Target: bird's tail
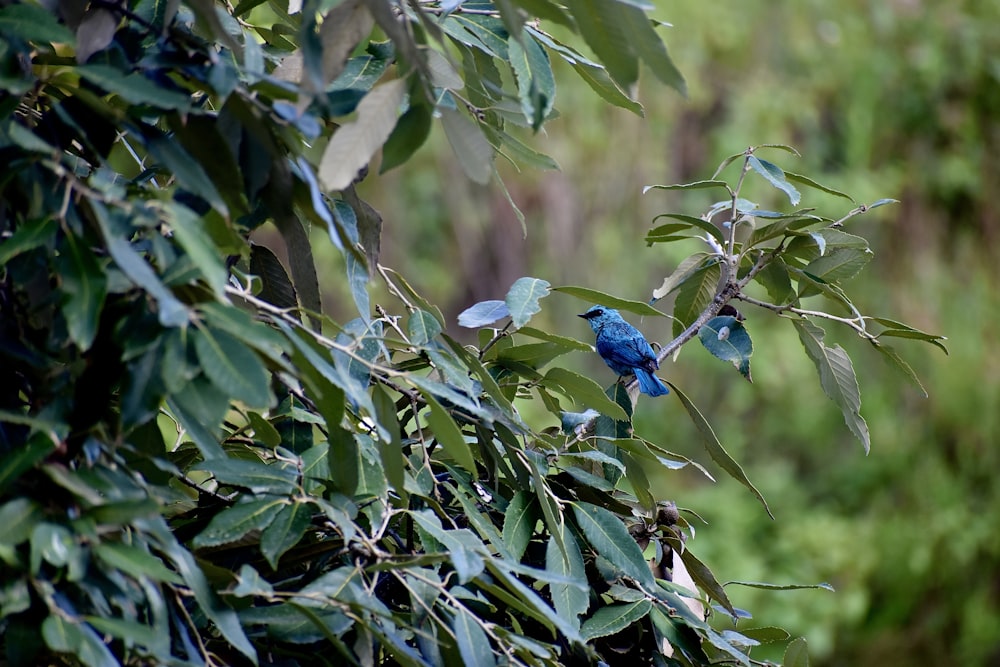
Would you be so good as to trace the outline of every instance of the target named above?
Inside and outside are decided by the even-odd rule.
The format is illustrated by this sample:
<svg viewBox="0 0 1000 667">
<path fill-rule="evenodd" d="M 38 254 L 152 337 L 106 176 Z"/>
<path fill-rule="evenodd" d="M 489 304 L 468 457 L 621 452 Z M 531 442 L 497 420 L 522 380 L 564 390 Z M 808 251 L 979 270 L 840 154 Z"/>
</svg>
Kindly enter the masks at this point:
<svg viewBox="0 0 1000 667">
<path fill-rule="evenodd" d="M 669 389 L 658 377 L 642 368 L 636 367 L 634 371 L 639 384 L 640 392 L 654 397 L 669 394 Z"/>
</svg>

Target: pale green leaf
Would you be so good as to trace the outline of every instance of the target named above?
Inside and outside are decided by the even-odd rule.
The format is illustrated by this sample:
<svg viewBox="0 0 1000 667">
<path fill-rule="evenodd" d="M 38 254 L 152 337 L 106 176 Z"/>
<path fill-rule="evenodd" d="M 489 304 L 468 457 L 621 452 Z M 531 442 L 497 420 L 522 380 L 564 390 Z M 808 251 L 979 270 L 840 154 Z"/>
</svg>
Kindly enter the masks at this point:
<svg viewBox="0 0 1000 667">
<path fill-rule="evenodd" d="M 475 122 L 456 110 L 445 108 L 440 108 L 441 120 L 448 140 L 463 170 L 472 181 L 481 184 L 485 184 L 489 181 L 493 171 L 494 150 L 483 132 Z"/>
<path fill-rule="evenodd" d="M 509 290 L 505 298 L 505 302 L 509 310 L 514 327 L 518 328 L 526 324 L 534 314 L 541 310 L 539 303 L 540 299 L 548 295 L 550 286 L 548 282 L 539 278 L 523 277 L 516 280 Z"/>
<path fill-rule="evenodd" d="M 406 91 L 406 82 L 402 79 L 395 79 L 372 89 L 358 105 L 356 120 L 342 125 L 335 133 L 324 151 L 319 168 L 319 178 L 327 190 L 340 191 L 351 185 L 360 170 L 367 165 L 377 150 L 382 147 L 391 134 L 399 116 L 399 108 Z"/>
</svg>

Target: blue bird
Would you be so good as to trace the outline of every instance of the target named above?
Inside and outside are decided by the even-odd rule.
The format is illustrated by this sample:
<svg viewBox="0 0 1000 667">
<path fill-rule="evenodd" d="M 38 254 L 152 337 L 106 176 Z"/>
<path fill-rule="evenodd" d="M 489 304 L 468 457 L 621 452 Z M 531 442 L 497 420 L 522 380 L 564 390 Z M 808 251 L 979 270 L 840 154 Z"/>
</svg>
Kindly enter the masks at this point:
<svg viewBox="0 0 1000 667">
<path fill-rule="evenodd" d="M 640 391 L 650 396 L 666 395 L 670 391 L 654 373 L 659 368 L 657 359 L 651 346 L 637 329 L 623 319 L 617 310 L 599 305 L 595 305 L 579 317 L 587 319 L 596 336 L 596 346 L 599 354 L 608 366 L 620 376 L 625 376 L 634 373 L 639 383 Z"/>
</svg>

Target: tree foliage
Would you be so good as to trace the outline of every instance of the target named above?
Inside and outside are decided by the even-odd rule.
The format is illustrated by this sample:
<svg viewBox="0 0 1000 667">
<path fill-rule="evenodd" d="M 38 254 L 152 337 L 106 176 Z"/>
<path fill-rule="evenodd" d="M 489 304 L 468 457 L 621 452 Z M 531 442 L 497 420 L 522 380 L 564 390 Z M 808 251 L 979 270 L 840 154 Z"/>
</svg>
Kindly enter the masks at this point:
<svg viewBox="0 0 1000 667">
<path fill-rule="evenodd" d="M 641 113 L 631 94 L 642 62 L 657 79 L 682 91 L 684 85 L 641 2 L 524 0 L 396 4 L 386 0 L 327 2 L 160 3 L 14 4 L 0 8 L 2 78 L 0 150 L 6 165 L 0 181 L 0 392 L 1 625 L 8 662 L 20 666 L 59 659 L 82 664 L 563 664 L 632 659 L 661 664 L 749 663 L 753 645 L 789 638 L 775 629 L 717 630 L 705 610 L 743 619 L 709 569 L 687 547 L 691 517 L 651 491 L 646 471 L 700 466 L 633 431 L 634 385 L 602 386 L 557 364 L 561 355 L 593 349 L 585 342 L 530 326 L 552 291 L 648 315 L 671 294 L 676 338 L 659 350 L 663 360 L 695 338 L 750 380 L 750 334 L 732 301 L 742 300 L 789 318 L 850 430 L 868 447 L 857 381 L 847 352 L 825 342 L 821 323 L 847 325 L 920 384 L 886 338 L 940 339 L 889 319 L 861 315 L 842 287 L 871 259 L 866 241 L 841 227 L 886 199 L 831 218 L 799 208 L 800 186 L 848 197 L 764 159 L 768 145 L 734 154 L 709 181 L 653 188 L 721 190 L 724 198 L 701 215 L 670 213 L 646 235 L 649 244 L 697 239 L 704 249 L 682 262 L 646 304 L 528 276 L 515 282 L 503 299 L 473 305 L 458 321 L 480 332 L 476 346 L 457 343 L 439 310 L 378 259 L 381 218 L 353 188 L 380 150 L 382 171 L 404 164 L 439 121 L 466 176 L 482 184 L 494 178 L 496 157 L 538 167 L 552 162 L 517 139 L 515 126 L 537 131 L 556 113 L 551 58 L 563 58 L 604 100 Z M 342 255 L 357 318 L 339 323 L 324 314 L 308 228 L 319 225 Z M 673 387 L 716 464 L 765 501 L 680 387 Z M 788 198 L 793 211 L 766 211 L 739 196 L 746 177 L 759 176 Z M 275 226 L 288 249 L 288 265 L 249 235 L 265 223 Z M 373 309 L 367 285 L 382 280 L 397 303 Z M 591 59 L 545 30 L 548 23 L 581 40 L 596 55 Z M 789 664 L 801 664 L 804 643 L 789 643 Z M 525 417 L 527 406 L 552 418 L 542 427 Z M 831 312 L 802 305 L 821 298 Z"/>
</svg>

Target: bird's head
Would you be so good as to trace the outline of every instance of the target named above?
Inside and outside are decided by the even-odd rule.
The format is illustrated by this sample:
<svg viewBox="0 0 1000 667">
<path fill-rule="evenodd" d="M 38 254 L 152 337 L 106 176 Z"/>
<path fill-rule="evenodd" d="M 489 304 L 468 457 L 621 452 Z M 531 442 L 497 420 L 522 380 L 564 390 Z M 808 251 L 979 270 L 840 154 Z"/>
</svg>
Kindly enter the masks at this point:
<svg viewBox="0 0 1000 667">
<path fill-rule="evenodd" d="M 617 310 L 600 305 L 594 305 L 584 313 L 577 316 L 588 320 L 593 330 L 596 331 L 607 322 L 615 321 L 621 319 L 621 317 Z"/>
</svg>

